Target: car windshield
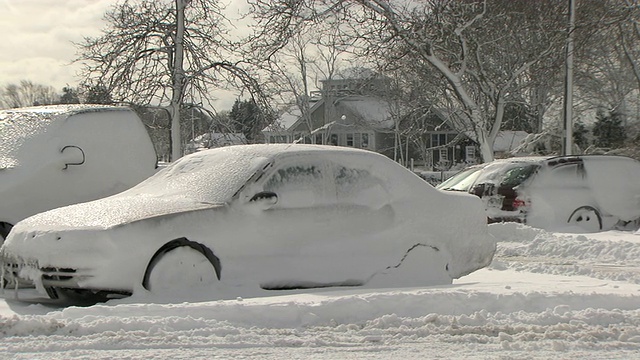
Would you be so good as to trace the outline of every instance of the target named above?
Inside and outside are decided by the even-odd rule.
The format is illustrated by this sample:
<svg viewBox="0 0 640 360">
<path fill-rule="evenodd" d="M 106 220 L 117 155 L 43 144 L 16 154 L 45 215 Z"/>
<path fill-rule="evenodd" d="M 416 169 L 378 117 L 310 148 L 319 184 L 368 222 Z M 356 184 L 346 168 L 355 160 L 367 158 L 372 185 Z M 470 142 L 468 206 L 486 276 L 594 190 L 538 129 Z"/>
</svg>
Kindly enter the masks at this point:
<svg viewBox="0 0 640 360">
<path fill-rule="evenodd" d="M 265 157 L 256 154 L 238 153 L 231 151 L 229 147 L 197 153 L 182 158 L 163 169 L 151 177 L 126 192 L 130 195 L 145 194 L 169 196 L 173 195 L 190 198 L 200 202 L 211 203 L 224 203 L 229 201 L 233 196 L 263 164 L 269 160 Z"/>
<path fill-rule="evenodd" d="M 474 184 L 476 179 L 481 173 L 482 167 L 473 167 L 464 170 L 454 175 L 450 178 L 436 187 L 438 189 L 452 191 L 468 191 L 470 187 Z"/>
</svg>

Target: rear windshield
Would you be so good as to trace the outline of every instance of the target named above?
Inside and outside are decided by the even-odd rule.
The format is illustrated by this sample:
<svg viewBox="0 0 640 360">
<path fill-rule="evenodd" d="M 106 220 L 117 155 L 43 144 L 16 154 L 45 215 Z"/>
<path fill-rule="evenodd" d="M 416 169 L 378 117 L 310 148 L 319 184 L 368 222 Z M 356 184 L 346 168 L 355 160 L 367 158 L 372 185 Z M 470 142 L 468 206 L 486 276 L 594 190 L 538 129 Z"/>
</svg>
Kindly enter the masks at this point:
<svg viewBox="0 0 640 360">
<path fill-rule="evenodd" d="M 494 184 L 499 187 L 515 188 L 527 180 L 536 172 L 540 165 L 536 163 L 495 162 L 482 167 L 480 166 L 468 168 L 456 174 L 444 182 L 437 186 L 437 189 L 455 191 L 468 191 L 476 184 Z"/>
<path fill-rule="evenodd" d="M 495 184 L 500 187 L 514 188 L 520 185 L 532 176 L 541 165 L 534 163 L 506 163 L 497 163 L 491 164 L 484 168 L 481 175 L 477 177 L 477 183 L 482 184 Z"/>
</svg>

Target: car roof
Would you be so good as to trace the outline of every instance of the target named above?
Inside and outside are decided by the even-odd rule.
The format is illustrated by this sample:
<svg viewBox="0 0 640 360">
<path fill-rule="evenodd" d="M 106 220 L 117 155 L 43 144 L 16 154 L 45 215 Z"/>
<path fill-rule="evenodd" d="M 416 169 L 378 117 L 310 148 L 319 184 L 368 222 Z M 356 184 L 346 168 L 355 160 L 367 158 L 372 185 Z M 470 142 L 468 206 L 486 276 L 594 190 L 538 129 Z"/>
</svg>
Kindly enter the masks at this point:
<svg viewBox="0 0 640 360">
<path fill-rule="evenodd" d="M 497 159 L 492 162 L 481 164 L 482 165 L 493 163 L 498 163 L 502 162 L 509 163 L 527 163 L 532 162 L 545 163 L 550 166 L 555 166 L 555 165 L 582 161 L 594 158 L 601 159 L 611 158 L 614 159 L 633 159 L 629 157 L 621 155 L 599 154 L 582 154 L 580 155 L 571 155 L 537 156 L 532 156 L 516 157 L 501 159 Z"/>
<path fill-rule="evenodd" d="M 336 146 L 326 145 L 298 144 L 282 144 L 261 144 L 237 145 L 205 150 L 195 154 L 202 153 L 226 152 L 230 155 L 235 156 L 249 156 L 272 157 L 279 157 L 291 154 L 312 154 L 320 152 L 334 154 L 356 154 L 374 156 L 384 156 L 377 153 L 361 149 Z"/>
</svg>

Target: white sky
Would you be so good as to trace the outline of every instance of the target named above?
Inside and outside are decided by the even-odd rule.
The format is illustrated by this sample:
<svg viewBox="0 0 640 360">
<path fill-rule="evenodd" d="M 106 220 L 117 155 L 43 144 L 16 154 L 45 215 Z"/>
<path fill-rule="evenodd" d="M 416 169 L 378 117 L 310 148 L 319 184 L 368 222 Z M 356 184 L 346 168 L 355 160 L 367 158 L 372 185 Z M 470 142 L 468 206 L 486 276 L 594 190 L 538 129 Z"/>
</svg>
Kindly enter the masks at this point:
<svg viewBox="0 0 640 360">
<path fill-rule="evenodd" d="M 84 36 L 98 36 L 105 25 L 103 15 L 109 8 L 118 2 L 117 0 L 0 0 L 0 33 L 3 37 L 0 41 L 0 86 L 27 80 L 40 84 L 53 87 L 60 92 L 65 85 L 77 86 L 78 82 L 76 75 L 80 68 L 79 64 L 70 64 L 76 55 L 76 49 L 72 42 L 80 42 Z M 219 104 L 221 110 L 231 107 L 236 95 L 229 92 L 220 92 L 217 96 L 222 100 Z M 233 7 L 244 4 L 234 0 L 229 1 Z"/>
<path fill-rule="evenodd" d="M 108 7 L 117 1 L 111 0 L 0 0 L 0 32 L 3 36 L 3 41 L 0 41 L 0 86 L 12 83 L 18 83 L 22 80 L 30 80 L 38 84 L 54 86 L 59 92 L 65 85 L 77 86 L 76 74 L 79 69 L 79 65 L 69 65 L 77 53 L 72 41 L 81 41 L 84 36 L 95 36 L 100 34 L 100 30 L 104 25 L 102 18 Z"/>
</svg>

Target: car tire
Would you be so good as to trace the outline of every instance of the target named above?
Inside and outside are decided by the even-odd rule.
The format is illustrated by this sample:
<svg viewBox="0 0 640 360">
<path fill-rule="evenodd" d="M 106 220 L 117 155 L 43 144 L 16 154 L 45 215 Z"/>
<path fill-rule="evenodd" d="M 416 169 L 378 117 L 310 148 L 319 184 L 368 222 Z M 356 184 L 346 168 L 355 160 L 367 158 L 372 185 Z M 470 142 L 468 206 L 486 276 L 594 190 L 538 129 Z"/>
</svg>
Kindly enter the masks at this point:
<svg viewBox="0 0 640 360">
<path fill-rule="evenodd" d="M 596 232 L 602 230 L 602 218 L 599 212 L 596 208 L 589 206 L 582 206 L 573 211 L 567 222 L 571 225 L 577 226 L 586 231 L 592 232 Z"/>
<path fill-rule="evenodd" d="M 204 245 L 181 238 L 166 244 L 156 252 L 148 264 L 143 280 L 143 287 L 155 294 L 165 294 L 178 293 L 182 291 L 206 290 L 217 282 L 220 278 L 220 260 Z"/>
</svg>

